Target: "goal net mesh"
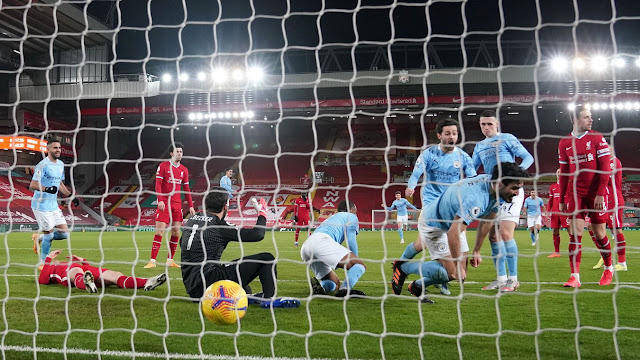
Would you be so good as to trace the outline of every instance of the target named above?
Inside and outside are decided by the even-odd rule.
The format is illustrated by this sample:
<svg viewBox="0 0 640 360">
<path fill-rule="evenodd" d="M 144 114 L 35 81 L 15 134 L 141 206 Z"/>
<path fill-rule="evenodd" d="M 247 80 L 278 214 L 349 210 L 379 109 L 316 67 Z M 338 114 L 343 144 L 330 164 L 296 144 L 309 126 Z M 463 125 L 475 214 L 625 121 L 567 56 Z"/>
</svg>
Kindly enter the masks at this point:
<svg viewBox="0 0 640 360">
<path fill-rule="evenodd" d="M 368 359 L 443 358 L 634 358 L 639 351 L 637 301 L 640 294 L 635 267 L 638 236 L 635 231 L 640 189 L 638 146 L 640 50 L 632 40 L 640 15 L 634 1 L 359 1 L 355 2 L 223 1 L 89 1 L 17 0 L 0 2 L 1 139 L 0 209 L 3 249 L 0 253 L 1 354 L 3 358 L 164 358 L 168 359 L 275 358 L 343 358 Z M 430 286 L 426 295 L 436 304 L 424 303 L 407 291 L 407 285 L 423 276 L 410 275 L 399 296 L 391 291 L 392 265 L 420 235 L 417 230 L 419 212 L 409 212 L 408 225 L 399 233 L 396 210 L 388 211 L 397 190 L 404 196 L 414 165 L 423 151 L 440 143 L 435 124 L 449 118 L 460 122 L 458 147 L 470 155 L 484 137 L 477 120 L 485 109 L 497 111 L 502 132 L 513 134 L 534 157 L 524 189 L 537 191 L 546 204 L 556 178 L 558 141 L 571 132 L 570 105 L 590 105 L 594 129 L 602 133 L 621 162 L 623 176 L 620 224 L 627 239 L 628 270 L 615 272 L 611 286 L 598 286 L 602 270 L 593 270 L 601 255 L 584 231 L 581 289 L 562 288 L 569 275 L 567 231 L 560 230 L 561 257 L 554 259 L 554 236 L 545 213 L 539 238 L 529 237 L 524 209 L 516 231 L 520 288 L 514 293 L 480 290 L 496 278 L 488 239 L 482 251 L 484 263 L 468 270 L 466 283 L 449 282 L 449 292 Z M 221 259 L 225 262 L 258 253 L 272 253 L 277 267 L 276 296 L 301 300 L 299 309 L 266 309 L 251 305 L 243 319 L 227 327 L 209 322 L 186 292 L 181 271 L 165 260 L 173 234 L 167 227 L 154 269 L 145 268 L 152 250 L 158 202 L 155 184 L 158 165 L 170 158 L 169 146 L 181 141 L 195 210 L 201 212 L 209 189 L 217 186 L 230 168 L 233 193 L 225 219 L 239 228 L 255 225 L 257 215 L 251 200 L 264 198 L 269 206 L 265 238 L 259 242 L 230 242 Z M 31 182 L 36 164 L 43 159 L 44 141 L 60 140 L 66 183 L 80 205 L 59 204 L 71 231 L 69 239 L 54 240 L 51 250 L 62 250 L 56 261 L 74 254 L 87 259 L 91 265 L 119 272 L 127 278 L 151 278 L 165 272 L 169 281 L 151 292 L 101 285 L 95 294 L 74 287 L 39 285 L 39 256 L 33 253 L 31 235 L 38 233 L 37 216 L 31 211 Z M 338 204 L 345 199 L 355 202 L 359 220 L 358 255 L 367 267 L 354 289 L 365 292 L 364 298 L 312 294 L 312 273 L 299 254 L 310 233 L 338 211 Z M 303 193 L 309 196 L 311 208 L 309 224 L 297 224 L 295 202 Z M 421 191 L 427 181 L 421 178 L 409 202 L 422 210 Z M 621 235 L 608 233 L 615 265 Z M 466 232 L 472 250 L 475 243 L 475 223 Z M 190 207 L 183 187 L 182 209 L 186 218 Z M 413 260 L 423 264 L 431 259 L 424 250 Z M 254 293 L 261 292 L 260 276 L 250 284 Z M 348 273 L 338 267 L 335 275 L 345 283 Z M 180 245 L 174 259 L 180 264 Z"/>
</svg>

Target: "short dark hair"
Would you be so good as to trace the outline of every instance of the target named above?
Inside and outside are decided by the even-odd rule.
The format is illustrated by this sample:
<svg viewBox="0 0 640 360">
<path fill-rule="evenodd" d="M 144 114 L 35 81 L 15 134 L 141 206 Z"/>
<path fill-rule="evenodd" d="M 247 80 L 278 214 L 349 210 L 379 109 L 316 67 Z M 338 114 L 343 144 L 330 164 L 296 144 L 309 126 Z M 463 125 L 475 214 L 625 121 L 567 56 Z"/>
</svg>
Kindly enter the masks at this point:
<svg viewBox="0 0 640 360">
<path fill-rule="evenodd" d="M 227 167 L 229 168 L 225 168 L 224 173 L 229 172 L 227 171 L 234 170 L 230 167 Z"/>
<path fill-rule="evenodd" d="M 481 113 L 480 117 L 497 117 L 497 115 L 495 111 L 493 110 L 486 110 Z"/>
<path fill-rule="evenodd" d="M 184 147 L 182 143 L 180 142 L 176 142 L 169 146 L 169 153 L 173 153 L 175 149 L 179 148 L 184 150 Z"/>
<path fill-rule="evenodd" d="M 511 183 L 523 181 L 526 178 L 528 178 L 528 173 L 524 170 L 517 164 L 512 162 L 501 162 L 496 165 L 493 170 L 492 175 L 492 180 L 496 180 L 500 179 L 503 185 L 508 185 Z"/>
<path fill-rule="evenodd" d="M 339 203 L 338 208 L 338 212 L 347 212 L 351 210 L 355 205 L 356 204 L 351 201 L 345 200 L 343 200 Z"/>
<path fill-rule="evenodd" d="M 49 140 L 47 143 L 47 145 L 49 145 L 55 143 L 60 143 L 61 145 L 61 141 L 60 140 L 52 139 L 53 140 Z"/>
<path fill-rule="evenodd" d="M 205 207 L 208 212 L 218 213 L 222 211 L 228 200 L 228 192 L 220 187 L 212 187 L 208 192 L 205 199 Z"/>
<path fill-rule="evenodd" d="M 396 190 L 395 195 L 401 194 L 399 195 L 402 195 L 401 191 L 397 191 Z"/>
<path fill-rule="evenodd" d="M 436 131 L 438 134 L 442 134 L 443 128 L 447 126 L 456 126 L 456 127 L 459 133 L 460 127 L 459 122 L 455 120 L 450 118 L 446 118 L 446 119 L 441 120 L 437 123 L 436 127 Z"/>
<path fill-rule="evenodd" d="M 591 110 L 584 105 L 576 105 L 574 109 L 571 111 L 569 111 L 570 119 L 572 121 L 577 119 L 582 111 L 589 110 Z"/>
</svg>

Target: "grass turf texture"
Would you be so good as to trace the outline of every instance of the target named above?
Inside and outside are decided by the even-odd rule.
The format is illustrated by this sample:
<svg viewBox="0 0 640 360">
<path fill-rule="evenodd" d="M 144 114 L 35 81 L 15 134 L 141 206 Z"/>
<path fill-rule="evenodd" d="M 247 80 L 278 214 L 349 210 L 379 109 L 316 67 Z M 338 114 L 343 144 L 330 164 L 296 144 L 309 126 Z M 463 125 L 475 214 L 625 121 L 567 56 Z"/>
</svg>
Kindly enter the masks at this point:
<svg viewBox="0 0 640 360">
<path fill-rule="evenodd" d="M 635 259 L 639 256 L 637 248 L 628 249 L 629 271 L 614 275 L 614 285 L 603 287 L 597 285 L 602 270 L 591 270 L 599 256 L 586 233 L 582 263 L 582 288 L 578 291 L 561 287 L 569 276 L 566 233 L 562 233 L 563 258 L 546 258 L 552 250 L 551 232 L 542 232 L 537 247 L 532 247 L 528 231 L 515 232 L 520 251 L 519 268 L 520 290 L 498 296 L 493 292 L 484 292 L 479 289 L 496 276 L 487 243 L 483 249 L 484 261 L 480 269 L 470 269 L 463 293 L 458 283 L 451 283 L 452 297 L 432 295 L 435 305 L 422 305 L 405 290 L 400 297 L 392 294 L 390 287 L 391 259 L 399 257 L 406 246 L 399 243 L 397 232 L 363 232 L 358 236 L 360 257 L 367 260 L 367 271 L 356 286 L 372 298 L 344 300 L 331 297 L 315 297 L 308 301 L 310 292 L 306 267 L 300 263 L 299 248 L 293 246 L 293 232 L 269 232 L 262 242 L 242 245 L 245 255 L 269 250 L 278 258 L 278 295 L 301 298 L 301 308 L 266 310 L 251 306 L 239 325 L 221 326 L 206 322 L 199 314 L 199 306 L 187 300 L 179 269 L 168 269 L 170 282 L 152 292 L 127 290 L 110 287 L 98 294 L 54 285 L 38 286 L 36 275 L 36 258 L 31 249 L 30 233 L 12 233 L 5 237 L 0 259 L 3 280 L 0 284 L 2 345 L 62 349 L 66 348 L 161 353 L 229 355 L 233 356 L 339 358 L 372 359 L 406 359 L 410 358 L 449 359 L 461 356 L 479 359 L 510 358 L 533 359 L 539 356 L 546 359 L 590 358 L 598 359 L 625 358 L 635 358 L 640 352 L 640 317 L 640 286 Z M 162 266 L 148 270 L 143 268 L 149 257 L 153 232 L 110 232 L 106 233 L 73 233 L 70 242 L 73 253 L 93 261 L 104 261 L 104 267 L 140 277 L 149 277 L 166 270 Z M 14 359 L 34 359 L 33 352 L 4 351 L 4 357 Z M 229 261 L 241 255 L 240 245 L 231 243 L 223 257 Z M 626 235 L 629 247 L 638 243 L 640 232 L 628 231 Z M 37 359 L 62 359 L 62 353 L 37 353 Z M 68 359 L 98 358 L 97 355 L 67 354 Z M 67 241 L 54 241 L 52 249 L 68 249 Z M 166 256 L 167 247 L 164 243 L 158 259 Z M 415 239 L 417 232 L 407 232 L 405 239 Z M 259 281 L 252 284 L 254 292 L 259 291 Z M 475 240 L 475 233 L 470 231 L 467 238 Z M 69 254 L 65 250 L 59 259 Z M 118 357 L 100 356 L 105 359 Z"/>
</svg>

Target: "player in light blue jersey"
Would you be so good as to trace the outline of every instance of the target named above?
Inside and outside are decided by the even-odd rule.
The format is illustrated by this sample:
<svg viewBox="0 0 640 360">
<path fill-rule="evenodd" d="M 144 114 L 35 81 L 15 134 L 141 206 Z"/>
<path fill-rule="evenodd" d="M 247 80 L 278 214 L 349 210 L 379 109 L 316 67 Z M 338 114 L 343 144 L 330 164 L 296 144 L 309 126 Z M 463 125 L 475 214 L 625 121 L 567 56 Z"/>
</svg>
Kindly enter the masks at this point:
<svg viewBox="0 0 640 360">
<path fill-rule="evenodd" d="M 432 261 L 422 263 L 403 260 L 395 261 L 393 267 L 392 286 L 394 293 L 399 294 L 407 274 L 420 274 L 422 278 L 411 283 L 408 289 L 415 296 L 422 297 L 424 289 L 429 285 L 442 284 L 455 279 L 463 281 L 466 277 L 466 272 L 461 260 L 461 235 L 471 222 L 482 219 L 490 220 L 480 222 L 477 233 L 471 264 L 476 268 L 482 261 L 480 251 L 483 242 L 492 227 L 493 220 L 496 216 L 498 209 L 498 198 L 509 202 L 519 191 L 527 174 L 514 163 L 502 163 L 499 170 L 497 166 L 492 176 L 484 175 L 462 180 L 448 187 L 440 197 L 423 209 L 418 222 L 420 236 L 429 251 Z M 418 253 L 409 254 L 405 259 L 412 259 Z"/>
<path fill-rule="evenodd" d="M 29 187 L 34 193 L 32 200 L 31 207 L 40 229 L 44 233 L 41 235 L 33 234 L 32 238 L 34 245 L 34 252 L 38 254 L 38 246 L 41 242 L 40 257 L 43 264 L 50 251 L 52 240 L 60 240 L 69 238 L 69 229 L 63 214 L 59 207 L 57 200 L 58 191 L 65 196 L 70 196 L 71 192 L 64 184 L 65 176 L 64 163 L 59 159 L 61 154 L 61 143 L 56 140 L 50 140 L 47 145 L 48 156 L 41 161 L 36 166 L 32 180 Z M 74 199 L 75 204 L 78 199 Z"/>
<path fill-rule="evenodd" d="M 301 256 L 303 260 L 315 274 L 311 279 L 311 283 L 313 294 L 323 295 L 338 289 L 335 293 L 335 297 L 356 296 L 366 296 L 363 292 L 353 288 L 365 271 L 367 266 L 358 257 L 358 246 L 356 238 L 359 231 L 359 224 L 356 205 L 350 201 L 342 200 L 338 206 L 338 212 L 324 221 L 304 243 L 301 249 Z M 340 287 L 340 281 L 335 272 L 336 267 L 346 269 L 347 277 Z M 341 245 L 346 240 L 347 248 Z"/>
<path fill-rule="evenodd" d="M 226 170 L 225 168 L 225 175 L 221 177 L 219 185 L 228 192 L 228 196 L 230 200 L 233 196 L 233 191 L 231 178 L 233 175 L 233 171 L 231 168 L 227 168 Z"/>
<path fill-rule="evenodd" d="M 421 176 L 423 176 L 422 189 L 422 205 L 423 209 L 438 198 L 446 189 L 450 185 L 464 178 L 476 176 L 476 171 L 471 158 L 468 154 L 456 146 L 460 130 L 458 122 L 452 119 L 443 119 L 436 126 L 436 133 L 440 142 L 438 146 L 433 146 L 423 151 L 416 163 L 405 192 L 406 197 L 412 196 Z M 423 243 L 419 238 L 413 243 L 408 245 L 405 251 L 406 254 L 423 251 Z M 466 238 L 466 233 L 462 233 L 461 243 L 462 250 L 465 260 L 469 249 Z M 440 289 L 441 293 L 446 295 L 451 294 L 445 284 Z M 466 259 L 463 263 L 466 270 Z"/>
<path fill-rule="evenodd" d="M 399 190 L 395 194 L 395 199 L 390 207 L 385 207 L 384 204 L 380 205 L 388 211 L 392 211 L 395 209 L 397 210 L 397 214 L 396 218 L 398 231 L 400 236 L 400 244 L 404 243 L 403 231 L 403 227 L 408 224 L 408 213 L 407 208 L 410 208 L 414 210 L 419 210 L 407 200 L 402 198 L 402 194 Z"/>
<path fill-rule="evenodd" d="M 481 289 L 486 290 L 515 291 L 519 286 L 517 274 L 518 266 L 518 249 L 514 237 L 514 231 L 519 222 L 520 214 L 524 201 L 524 188 L 512 201 L 502 203 L 498 217 L 499 223 L 498 235 L 494 228 L 489 235 L 493 256 L 496 262 L 497 279 Z M 523 158 L 520 167 L 524 170 L 528 169 L 533 163 L 533 158 L 516 137 L 510 134 L 500 132 L 496 112 L 491 110 L 486 110 L 481 114 L 479 122 L 482 131 L 486 138 L 477 144 L 472 156 L 476 169 L 482 165 L 486 174 L 491 174 L 496 164 L 500 162 L 515 162 L 516 157 Z M 507 275 L 507 264 L 509 274 Z"/>
<path fill-rule="evenodd" d="M 537 196 L 536 191 L 532 190 L 529 197 L 525 200 L 524 204 L 527 214 L 527 226 L 530 232 L 532 242 L 532 246 L 535 246 L 537 241 L 539 237 L 539 232 L 542 226 L 542 212 L 545 211 L 545 207 L 544 202 L 541 198 Z"/>
</svg>

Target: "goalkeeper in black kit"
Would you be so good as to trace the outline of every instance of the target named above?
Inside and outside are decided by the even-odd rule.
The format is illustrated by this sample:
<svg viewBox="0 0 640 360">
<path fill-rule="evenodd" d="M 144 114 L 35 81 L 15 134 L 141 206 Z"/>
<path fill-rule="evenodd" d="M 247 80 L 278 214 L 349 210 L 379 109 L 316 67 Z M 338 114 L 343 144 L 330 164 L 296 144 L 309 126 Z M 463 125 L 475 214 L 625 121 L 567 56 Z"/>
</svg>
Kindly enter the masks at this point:
<svg viewBox="0 0 640 360">
<path fill-rule="evenodd" d="M 222 254 L 229 242 L 258 242 L 264 238 L 268 207 L 264 199 L 252 202 L 258 214 L 257 222 L 255 228 L 238 228 L 227 223 L 224 219 L 227 213 L 227 206 L 228 194 L 224 189 L 217 187 L 210 190 L 205 199 L 205 206 L 206 210 L 190 217 L 186 224 L 180 241 L 181 251 L 181 268 L 184 285 L 189 296 L 195 299 L 201 298 L 206 288 L 219 280 L 230 280 L 238 283 L 244 288 L 256 278 L 260 280 L 263 292 L 249 297 L 249 304 L 259 304 L 263 308 L 295 308 L 300 306 L 299 300 L 287 298 L 275 298 L 276 266 L 274 256 L 270 253 L 261 253 L 248 256 L 228 262 L 220 261 Z"/>
</svg>

